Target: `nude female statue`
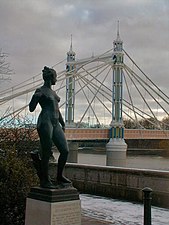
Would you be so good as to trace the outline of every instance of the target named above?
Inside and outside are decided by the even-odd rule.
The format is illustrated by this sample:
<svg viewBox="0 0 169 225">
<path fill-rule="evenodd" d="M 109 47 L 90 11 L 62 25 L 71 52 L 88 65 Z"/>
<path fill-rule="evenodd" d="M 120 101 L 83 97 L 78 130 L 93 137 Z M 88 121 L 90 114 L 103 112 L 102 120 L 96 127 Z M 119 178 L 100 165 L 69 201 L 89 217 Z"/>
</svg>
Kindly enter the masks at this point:
<svg viewBox="0 0 169 225">
<path fill-rule="evenodd" d="M 57 75 L 55 70 L 45 66 L 43 70 L 43 75 L 44 85 L 36 90 L 29 104 L 29 108 L 30 112 L 34 111 L 38 103 L 39 103 L 42 109 L 38 119 L 37 125 L 37 129 L 40 139 L 41 149 L 40 174 L 39 179 L 40 177 L 40 186 L 44 188 L 55 188 L 50 179 L 48 173 L 48 169 L 49 159 L 52 154 L 51 147 L 52 149 L 52 141 L 54 143 L 60 153 L 60 155 L 58 159 L 57 180 L 58 183 L 71 183 L 71 181 L 64 177 L 62 173 L 67 160 L 68 154 L 68 145 L 64 134 L 65 126 L 62 116 L 60 112 L 58 104 L 60 100 L 59 96 L 51 89 L 51 86 L 56 84 L 57 79 Z"/>
</svg>

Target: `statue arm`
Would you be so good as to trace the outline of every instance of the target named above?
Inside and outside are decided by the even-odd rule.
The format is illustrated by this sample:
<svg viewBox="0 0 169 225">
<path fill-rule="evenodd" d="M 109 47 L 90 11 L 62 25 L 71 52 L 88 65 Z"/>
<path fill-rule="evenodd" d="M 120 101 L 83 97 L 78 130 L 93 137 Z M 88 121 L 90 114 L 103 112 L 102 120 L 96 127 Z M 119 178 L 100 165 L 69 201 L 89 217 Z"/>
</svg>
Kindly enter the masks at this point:
<svg viewBox="0 0 169 225">
<path fill-rule="evenodd" d="M 38 89 L 37 89 L 32 97 L 32 98 L 29 104 L 29 111 L 32 112 L 34 111 L 38 103 L 40 98 L 42 95 L 41 91 Z"/>
</svg>

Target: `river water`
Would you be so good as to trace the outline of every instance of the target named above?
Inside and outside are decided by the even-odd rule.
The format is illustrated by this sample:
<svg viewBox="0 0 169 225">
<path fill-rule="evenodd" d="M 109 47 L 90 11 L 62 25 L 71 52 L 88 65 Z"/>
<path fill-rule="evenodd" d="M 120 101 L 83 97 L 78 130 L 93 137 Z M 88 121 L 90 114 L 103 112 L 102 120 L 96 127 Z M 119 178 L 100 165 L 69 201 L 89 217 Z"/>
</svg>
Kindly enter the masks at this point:
<svg viewBox="0 0 169 225">
<path fill-rule="evenodd" d="M 138 154 L 133 156 L 131 155 L 127 155 L 126 163 L 126 167 L 129 168 L 139 168 L 143 169 L 160 170 L 164 170 L 169 171 L 169 157 L 165 157 L 160 155 L 140 155 Z M 78 153 L 78 164 L 82 164 L 99 165 L 106 166 L 106 154 L 99 150 L 98 152 L 96 149 L 95 154 L 92 148 L 90 152 L 90 150 L 80 149 L 80 151 Z M 54 152 L 54 156 L 57 161 L 57 159 L 59 154 L 58 152 Z"/>
<path fill-rule="evenodd" d="M 126 167 L 131 168 L 140 168 L 145 169 L 162 170 L 168 170 L 169 172 L 169 158 L 165 158 L 161 156 L 156 156 L 141 155 L 137 156 L 127 156 L 126 163 Z M 97 165 L 101 165 L 105 166 L 106 164 L 106 155 L 99 154 L 95 154 L 87 153 L 89 154 L 83 153 L 79 153 L 78 156 L 78 163 L 81 164 L 88 164 Z"/>
</svg>

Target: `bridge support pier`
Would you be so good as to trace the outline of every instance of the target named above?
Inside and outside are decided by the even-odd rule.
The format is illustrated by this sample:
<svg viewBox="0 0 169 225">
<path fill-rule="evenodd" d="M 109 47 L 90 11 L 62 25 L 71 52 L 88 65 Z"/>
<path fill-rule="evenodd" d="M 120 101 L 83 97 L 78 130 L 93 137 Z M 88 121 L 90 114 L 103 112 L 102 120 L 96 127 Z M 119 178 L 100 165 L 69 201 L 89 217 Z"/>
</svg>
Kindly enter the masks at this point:
<svg viewBox="0 0 169 225">
<path fill-rule="evenodd" d="M 108 166 L 112 166 L 125 167 L 126 165 L 126 157 L 127 145 L 124 140 L 125 139 L 119 139 L 113 138 L 112 140 L 112 137 L 108 143 L 107 142 L 106 149 L 106 165 Z"/>
<path fill-rule="evenodd" d="M 68 161 L 70 163 L 77 163 L 78 161 L 78 142 L 74 142 L 70 141 L 68 143 L 69 149 L 69 153 L 67 162 Z"/>
</svg>

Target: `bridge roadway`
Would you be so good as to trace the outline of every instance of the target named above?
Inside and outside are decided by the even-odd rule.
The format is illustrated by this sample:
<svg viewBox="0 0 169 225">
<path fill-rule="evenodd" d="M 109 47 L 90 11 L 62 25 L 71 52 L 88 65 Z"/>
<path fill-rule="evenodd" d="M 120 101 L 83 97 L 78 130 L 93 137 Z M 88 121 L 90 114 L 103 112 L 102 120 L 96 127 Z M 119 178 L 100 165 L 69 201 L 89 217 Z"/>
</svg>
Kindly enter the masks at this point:
<svg viewBox="0 0 169 225">
<path fill-rule="evenodd" d="M 104 140 L 102 139 L 108 140 L 110 136 L 110 131 L 109 129 L 95 128 L 67 128 L 65 132 L 67 140 Z M 124 131 L 124 135 L 125 139 L 159 139 L 163 140 L 164 139 L 169 139 L 169 130 L 157 130 L 139 129 L 125 129 Z"/>
</svg>

